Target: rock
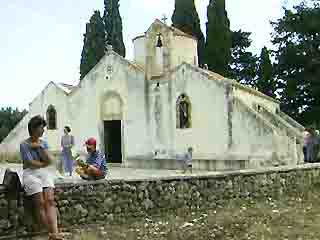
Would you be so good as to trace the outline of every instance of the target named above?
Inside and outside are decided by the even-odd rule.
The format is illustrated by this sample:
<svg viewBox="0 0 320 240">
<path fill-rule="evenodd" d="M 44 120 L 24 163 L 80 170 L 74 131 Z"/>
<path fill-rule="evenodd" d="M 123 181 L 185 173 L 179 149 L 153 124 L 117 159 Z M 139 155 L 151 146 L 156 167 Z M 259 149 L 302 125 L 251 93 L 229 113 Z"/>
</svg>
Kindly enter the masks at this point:
<svg viewBox="0 0 320 240">
<path fill-rule="evenodd" d="M 62 199 L 61 204 L 64 205 L 68 206 L 69 205 L 69 201 L 67 200 L 63 200 Z"/>
<path fill-rule="evenodd" d="M 7 207 L 8 205 L 8 203 L 6 199 L 4 198 L 6 197 L 4 197 L 0 199 L 0 207 Z"/>
<path fill-rule="evenodd" d="M 141 192 L 138 194 L 138 198 L 141 200 L 143 200 L 144 196 L 144 194 L 145 193 Z"/>
<path fill-rule="evenodd" d="M 8 217 L 8 213 L 9 213 L 8 207 L 4 207 L 0 208 L 0 218 L 7 218 Z"/>
<path fill-rule="evenodd" d="M 107 210 L 112 210 L 114 206 L 114 201 L 110 198 L 108 198 L 104 200 L 103 205 L 104 209 Z"/>
<path fill-rule="evenodd" d="M 149 199 L 145 199 L 143 202 L 143 205 L 146 211 L 147 210 L 152 209 L 154 207 L 154 203 Z"/>
<path fill-rule="evenodd" d="M 6 229 L 10 228 L 11 225 L 9 221 L 4 219 L 0 220 L 0 229 Z"/>
<path fill-rule="evenodd" d="M 75 207 L 75 212 L 76 216 L 86 217 L 88 215 L 88 211 L 84 208 L 83 208 L 81 204 L 77 204 Z"/>
<path fill-rule="evenodd" d="M 107 214 L 107 220 L 111 222 L 115 221 L 114 220 L 114 215 L 113 214 L 109 214 L 108 216 Z"/>
<path fill-rule="evenodd" d="M 121 213 L 121 207 L 119 206 L 118 205 L 115 209 L 115 213 L 119 213 L 117 214 Z"/>
</svg>

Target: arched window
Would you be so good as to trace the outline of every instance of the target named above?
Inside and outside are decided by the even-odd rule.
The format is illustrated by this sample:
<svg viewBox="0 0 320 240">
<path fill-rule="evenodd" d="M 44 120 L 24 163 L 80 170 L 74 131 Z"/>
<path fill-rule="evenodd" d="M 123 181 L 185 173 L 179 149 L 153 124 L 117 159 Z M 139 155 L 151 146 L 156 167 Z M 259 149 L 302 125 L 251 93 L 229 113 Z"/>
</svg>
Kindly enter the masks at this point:
<svg viewBox="0 0 320 240">
<path fill-rule="evenodd" d="M 57 114 L 56 110 L 54 106 L 50 105 L 47 110 L 46 115 L 47 122 L 48 126 L 47 124 L 49 130 L 53 130 L 57 129 Z"/>
<path fill-rule="evenodd" d="M 185 94 L 181 94 L 178 98 L 177 100 L 176 107 L 176 116 L 177 122 L 176 124 L 177 128 L 183 129 L 187 128 L 191 128 L 191 103 L 189 99 Z"/>
</svg>

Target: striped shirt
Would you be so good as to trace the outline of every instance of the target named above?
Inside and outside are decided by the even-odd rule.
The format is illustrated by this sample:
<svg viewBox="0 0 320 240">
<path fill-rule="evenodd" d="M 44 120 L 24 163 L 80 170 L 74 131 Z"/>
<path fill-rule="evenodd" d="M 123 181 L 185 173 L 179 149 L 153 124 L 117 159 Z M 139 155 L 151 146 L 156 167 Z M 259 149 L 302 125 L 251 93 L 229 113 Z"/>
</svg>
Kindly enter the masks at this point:
<svg viewBox="0 0 320 240">
<path fill-rule="evenodd" d="M 107 172 L 107 165 L 105 157 L 100 151 L 96 150 L 96 151 L 90 154 L 89 155 L 86 161 L 87 164 L 92 165 L 98 168 L 102 172 L 103 176 L 106 176 Z"/>
<path fill-rule="evenodd" d="M 31 160 L 35 160 L 42 161 L 40 155 L 39 151 L 41 151 L 41 149 L 48 150 L 48 145 L 46 141 L 40 140 L 40 148 L 38 149 L 31 148 L 31 143 L 30 139 L 27 139 L 21 143 L 20 146 L 20 152 L 21 158 L 23 162 L 23 169 L 31 168 L 30 167 L 30 162 Z"/>
</svg>

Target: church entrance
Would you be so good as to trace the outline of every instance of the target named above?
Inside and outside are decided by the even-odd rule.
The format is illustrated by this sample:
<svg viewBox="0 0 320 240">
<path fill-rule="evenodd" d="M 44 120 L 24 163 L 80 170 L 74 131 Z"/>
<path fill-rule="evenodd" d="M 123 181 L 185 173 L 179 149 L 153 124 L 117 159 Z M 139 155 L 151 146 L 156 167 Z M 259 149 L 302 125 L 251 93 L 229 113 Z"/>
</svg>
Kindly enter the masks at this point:
<svg viewBox="0 0 320 240">
<path fill-rule="evenodd" d="M 121 120 L 114 120 L 110 121 L 104 121 L 104 138 L 105 150 L 106 158 L 109 163 L 122 163 L 122 157 L 121 136 Z"/>
</svg>

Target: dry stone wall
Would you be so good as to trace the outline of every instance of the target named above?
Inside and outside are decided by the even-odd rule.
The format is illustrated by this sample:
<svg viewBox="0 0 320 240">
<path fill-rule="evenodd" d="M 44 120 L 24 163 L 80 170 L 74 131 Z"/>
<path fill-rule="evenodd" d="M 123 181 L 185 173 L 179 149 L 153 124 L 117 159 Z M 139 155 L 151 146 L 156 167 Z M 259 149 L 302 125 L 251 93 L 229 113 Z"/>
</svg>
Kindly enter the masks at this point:
<svg viewBox="0 0 320 240">
<path fill-rule="evenodd" d="M 216 174 L 204 176 L 152 179 L 145 179 L 129 181 L 102 180 L 94 182 L 80 182 L 76 184 L 57 183 L 56 188 L 56 199 L 59 212 L 59 222 L 62 227 L 70 228 L 75 225 L 82 225 L 100 222 L 107 223 L 126 220 L 131 217 L 136 217 L 174 210 L 195 210 L 199 208 L 215 208 L 229 201 L 240 198 L 264 198 L 269 197 L 276 198 L 284 194 L 294 194 L 304 192 L 320 181 L 320 164 L 310 164 L 290 168 L 288 167 L 273 168 L 262 170 L 246 170 L 221 174 Z M 0 236 L 26 233 L 31 230 L 30 223 L 30 205 L 24 208 L 22 203 L 27 201 L 23 196 L 19 200 L 7 201 L 5 188 L 0 188 Z"/>
</svg>

